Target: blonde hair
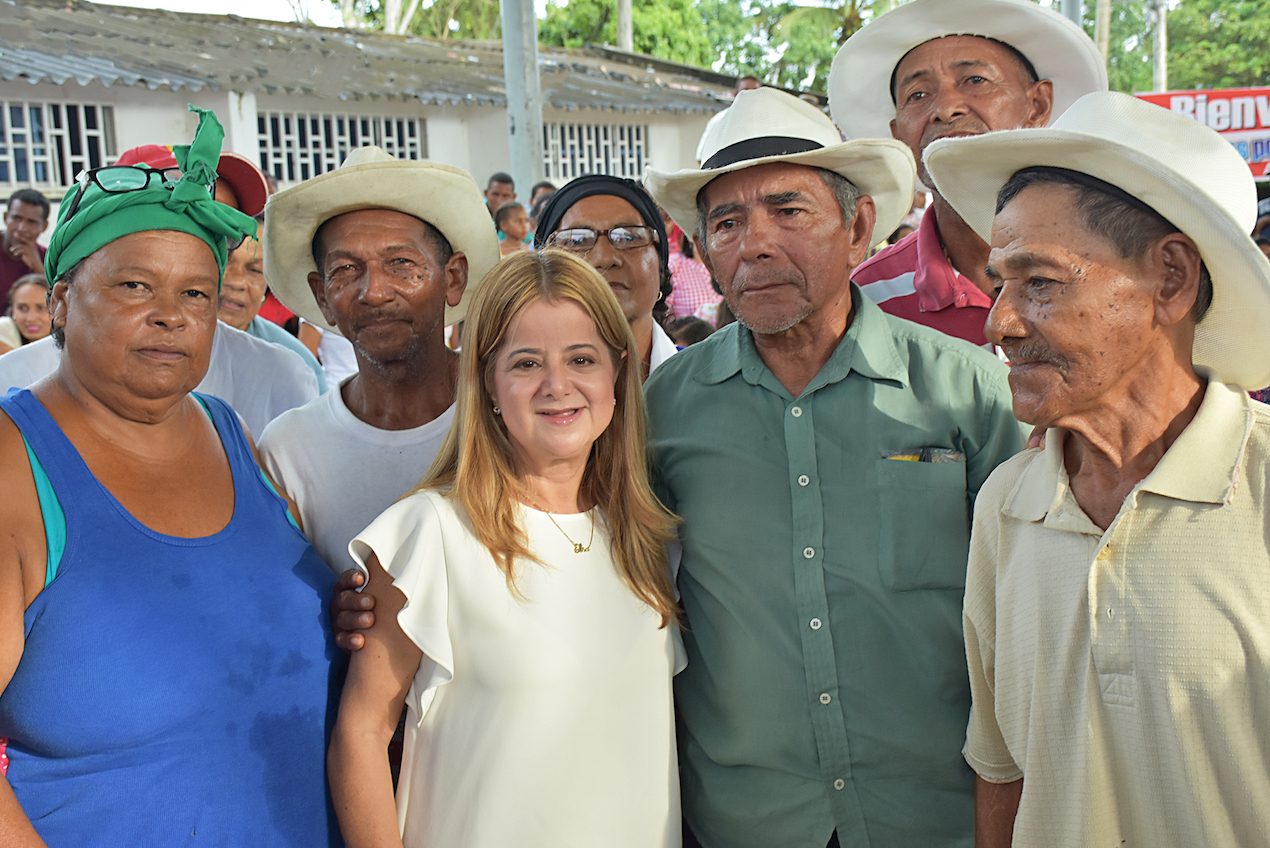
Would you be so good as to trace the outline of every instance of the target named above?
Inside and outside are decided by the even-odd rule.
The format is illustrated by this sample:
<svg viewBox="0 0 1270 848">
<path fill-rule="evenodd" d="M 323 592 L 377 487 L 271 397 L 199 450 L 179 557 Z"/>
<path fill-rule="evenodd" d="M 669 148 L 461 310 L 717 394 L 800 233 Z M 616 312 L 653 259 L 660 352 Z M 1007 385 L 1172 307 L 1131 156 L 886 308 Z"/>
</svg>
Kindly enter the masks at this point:
<svg viewBox="0 0 1270 848">
<path fill-rule="evenodd" d="M 486 388 L 497 353 L 515 316 L 531 302 L 573 300 L 589 314 L 613 356 L 616 372 L 614 415 L 610 424 L 595 441 L 582 478 L 580 494 L 601 508 L 606 515 L 617 572 L 634 594 L 662 616 L 662 625 L 679 617 L 663 546 L 673 535 L 677 520 L 651 493 L 646 455 L 646 427 L 639 356 L 631 330 L 610 287 L 588 263 L 562 250 L 514 253 L 489 272 L 475 293 L 463 329 L 454 424 L 430 469 L 413 492 L 433 488 L 456 500 L 467 512 L 477 539 L 486 546 L 516 595 L 515 559 L 537 560 L 528 548 L 526 534 L 517 520 L 517 502 L 529 496 L 515 474 L 514 454 L 501 418 L 495 415 Z"/>
</svg>

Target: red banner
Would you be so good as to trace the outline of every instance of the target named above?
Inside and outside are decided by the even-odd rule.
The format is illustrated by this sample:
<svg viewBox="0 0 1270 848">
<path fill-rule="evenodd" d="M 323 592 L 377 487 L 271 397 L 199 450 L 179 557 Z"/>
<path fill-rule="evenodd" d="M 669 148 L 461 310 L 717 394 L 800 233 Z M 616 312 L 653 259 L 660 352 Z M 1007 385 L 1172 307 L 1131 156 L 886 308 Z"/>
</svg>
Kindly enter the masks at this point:
<svg viewBox="0 0 1270 848">
<path fill-rule="evenodd" d="M 1138 94 L 1138 97 L 1199 121 L 1224 136 L 1248 163 L 1253 175 L 1260 180 L 1270 178 L 1270 86 L 1256 88 L 1178 91 Z"/>
</svg>

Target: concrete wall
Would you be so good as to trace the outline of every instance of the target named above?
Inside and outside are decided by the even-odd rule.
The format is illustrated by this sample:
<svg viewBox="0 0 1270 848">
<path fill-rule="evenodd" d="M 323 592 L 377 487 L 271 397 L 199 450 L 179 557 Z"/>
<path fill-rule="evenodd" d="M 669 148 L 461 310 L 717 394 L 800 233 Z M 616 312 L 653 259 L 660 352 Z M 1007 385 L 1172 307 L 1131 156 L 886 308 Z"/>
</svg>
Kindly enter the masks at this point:
<svg viewBox="0 0 1270 848">
<path fill-rule="evenodd" d="M 423 105 L 416 101 L 354 100 L 334 102 L 307 97 L 227 91 L 151 90 L 143 86 L 104 86 L 95 81 L 85 85 L 0 81 L 0 97 L 7 101 L 46 102 L 105 105 L 114 107 L 115 155 L 141 144 L 181 144 L 191 140 L 198 119 L 186 110 L 189 103 L 214 110 L 226 131 L 224 147 L 259 162 L 258 112 L 277 111 L 423 117 L 426 122 L 428 158 L 466 170 L 482 188 L 492 172 L 510 170 L 506 109 L 486 106 Z M 641 124 L 646 126 L 646 163 L 659 170 L 672 171 L 696 166 L 695 147 L 709 116 L 581 110 L 567 111 L 548 108 L 544 114 L 544 122 L 592 124 Z M 42 187 L 56 203 L 61 191 Z"/>
</svg>

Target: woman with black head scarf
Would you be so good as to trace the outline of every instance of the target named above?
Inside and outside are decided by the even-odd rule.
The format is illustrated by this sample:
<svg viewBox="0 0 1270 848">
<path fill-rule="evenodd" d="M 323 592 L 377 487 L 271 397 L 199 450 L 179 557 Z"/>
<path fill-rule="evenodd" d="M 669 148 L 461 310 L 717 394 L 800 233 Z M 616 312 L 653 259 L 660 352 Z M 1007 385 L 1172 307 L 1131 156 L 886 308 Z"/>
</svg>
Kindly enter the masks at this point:
<svg viewBox="0 0 1270 848">
<path fill-rule="evenodd" d="M 553 194 L 539 219 L 534 248 L 559 247 L 581 256 L 598 271 L 610 285 L 633 332 L 641 358 L 641 374 L 643 378 L 678 349 L 660 326 L 667 310 L 666 296 L 671 292 L 667 236 L 659 210 L 649 194 L 639 184 L 626 179 L 604 175 L 589 175 L 575 179 Z"/>
</svg>

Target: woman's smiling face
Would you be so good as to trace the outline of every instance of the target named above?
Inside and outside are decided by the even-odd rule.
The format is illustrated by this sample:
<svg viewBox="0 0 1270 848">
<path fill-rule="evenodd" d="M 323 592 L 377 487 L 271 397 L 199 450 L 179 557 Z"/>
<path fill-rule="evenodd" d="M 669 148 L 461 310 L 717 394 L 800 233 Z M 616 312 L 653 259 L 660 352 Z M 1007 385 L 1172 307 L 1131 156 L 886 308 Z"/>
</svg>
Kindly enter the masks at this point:
<svg viewBox="0 0 1270 848">
<path fill-rule="evenodd" d="M 493 358 L 493 369 L 486 385 L 494 405 L 498 407 L 521 471 L 536 471 L 561 461 L 586 463 L 593 443 L 612 421 L 615 403 L 615 354 L 603 340 L 593 320 L 579 303 L 568 299 L 556 301 L 538 300 L 529 303 L 511 320 L 506 337 Z"/>
</svg>

